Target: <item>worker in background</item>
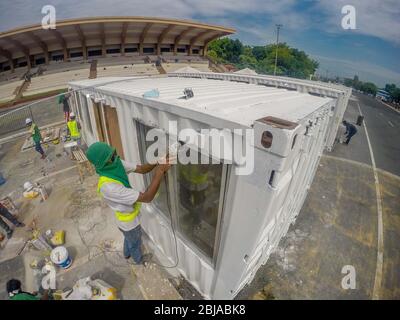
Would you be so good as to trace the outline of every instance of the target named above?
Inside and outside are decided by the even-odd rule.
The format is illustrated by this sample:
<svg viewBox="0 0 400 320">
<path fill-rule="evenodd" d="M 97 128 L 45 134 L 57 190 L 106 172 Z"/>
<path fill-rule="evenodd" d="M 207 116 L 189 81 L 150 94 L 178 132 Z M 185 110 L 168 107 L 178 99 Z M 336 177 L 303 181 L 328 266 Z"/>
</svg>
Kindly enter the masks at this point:
<svg viewBox="0 0 400 320">
<path fill-rule="evenodd" d="M 27 118 L 25 122 L 26 122 L 26 126 L 30 128 L 30 133 L 35 145 L 35 150 L 41 154 L 41 159 L 45 159 L 46 157 L 45 153 L 42 148 L 41 145 L 41 136 L 40 131 L 37 125 L 29 118 Z"/>
<path fill-rule="evenodd" d="M 350 123 L 345 120 L 343 120 L 343 124 L 346 128 L 345 137 L 346 135 L 346 141 L 344 142 L 347 146 L 348 145 L 352 137 L 353 136 L 357 133 L 357 129 L 354 125 Z"/>
<path fill-rule="evenodd" d="M 208 187 L 208 165 L 202 165 L 200 164 L 196 165 L 190 164 L 185 165 L 179 165 L 179 171 L 180 195 L 180 199 L 181 203 L 189 212 L 192 218 L 192 222 L 195 227 L 200 225 L 201 221 L 201 215 L 204 210 L 204 208 L 206 197 L 206 191 Z"/>
<path fill-rule="evenodd" d="M 12 223 L 17 227 L 23 227 L 25 226 L 22 222 L 18 221 L 15 216 L 11 214 L 7 208 L 0 203 L 0 226 L 3 228 L 7 235 L 8 240 L 9 239 L 12 237 L 13 231 L 8 225 L 1 217 L 3 217 L 10 221 Z"/>
<path fill-rule="evenodd" d="M 69 121 L 67 122 L 67 126 L 72 140 L 77 141 L 78 147 L 80 144 L 81 140 L 81 136 L 80 131 L 81 127 L 79 123 L 80 122 L 77 122 L 75 115 L 73 112 L 71 112 Z"/>
<path fill-rule="evenodd" d="M 21 284 L 22 283 L 18 280 L 16 279 L 12 279 L 7 282 L 6 287 L 7 292 L 9 296 L 10 300 L 48 300 L 48 290 L 45 290 L 41 298 L 38 297 L 37 294 L 34 294 L 22 291 Z"/>
<path fill-rule="evenodd" d="M 100 177 L 98 182 L 97 191 L 103 198 L 107 204 L 115 213 L 116 222 L 120 230 L 124 236 L 124 245 L 123 252 L 126 259 L 132 258 L 136 264 L 146 265 L 151 259 L 151 254 L 147 254 L 143 255 L 141 247 L 142 241 L 141 237 L 140 214 L 141 203 L 148 203 L 153 200 L 157 192 L 164 174 L 170 167 L 168 156 L 164 164 L 149 164 L 137 165 L 121 160 L 114 148 L 103 142 L 96 142 L 89 147 L 86 154 L 88 159 L 95 167 L 96 171 Z M 145 192 L 140 192 L 131 186 L 127 175 L 132 172 L 146 174 L 154 169 L 154 174 L 151 183 Z"/>
<path fill-rule="evenodd" d="M 70 117 L 70 110 L 69 99 L 70 95 L 71 94 L 67 93 L 64 95 L 60 96 L 59 102 L 60 100 L 63 105 L 63 110 L 66 123 L 67 122 L 69 121 Z"/>
</svg>

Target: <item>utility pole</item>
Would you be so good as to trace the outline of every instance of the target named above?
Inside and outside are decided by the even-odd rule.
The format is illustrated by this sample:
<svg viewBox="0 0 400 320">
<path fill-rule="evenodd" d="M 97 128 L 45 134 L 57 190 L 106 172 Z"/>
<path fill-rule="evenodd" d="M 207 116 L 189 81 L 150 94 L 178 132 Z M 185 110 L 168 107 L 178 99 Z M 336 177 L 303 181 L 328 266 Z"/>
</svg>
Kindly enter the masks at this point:
<svg viewBox="0 0 400 320">
<path fill-rule="evenodd" d="M 282 24 L 276 24 L 277 31 L 277 35 L 276 50 L 275 64 L 274 73 L 274 77 L 276 74 L 277 65 L 278 51 L 279 37 L 279 33 L 280 29 L 282 26 Z"/>
</svg>

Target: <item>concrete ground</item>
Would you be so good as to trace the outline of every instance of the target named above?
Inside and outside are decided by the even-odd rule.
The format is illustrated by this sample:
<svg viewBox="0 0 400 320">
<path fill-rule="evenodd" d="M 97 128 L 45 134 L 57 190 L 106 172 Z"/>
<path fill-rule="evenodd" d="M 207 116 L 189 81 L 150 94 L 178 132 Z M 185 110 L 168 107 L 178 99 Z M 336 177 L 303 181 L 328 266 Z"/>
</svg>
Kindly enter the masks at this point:
<svg viewBox="0 0 400 320">
<path fill-rule="evenodd" d="M 29 266 L 33 260 L 39 261 L 49 257 L 49 252 L 37 250 L 25 242 L 32 236 L 29 226 L 34 220 L 42 233 L 49 229 L 53 231 L 64 230 L 66 234 L 66 246 L 73 260 L 72 266 L 67 270 L 57 268 L 57 289 L 71 288 L 78 279 L 90 276 L 102 279 L 116 288 L 120 299 L 181 299 L 180 291 L 183 283 L 179 277 L 173 279 L 153 263 L 147 268 L 135 266 L 123 258 L 122 252 L 123 238 L 115 223 L 112 211 L 99 198 L 96 191 L 98 177 L 86 175 L 83 183 L 79 182 L 78 172 L 75 164 L 64 151 L 62 143 L 56 145 L 50 144 L 45 148 L 48 156 L 47 160 L 42 160 L 34 150 L 20 151 L 24 138 L 18 139 L 2 145 L 0 152 L 1 171 L 8 181 L 0 187 L 0 197 L 10 196 L 18 208 L 18 219 L 26 224 L 26 228 L 16 228 L 11 239 L 5 239 L 0 245 L 0 299 L 6 299 L 5 284 L 10 278 L 18 278 L 23 282 L 24 290 L 31 292 L 38 290 L 42 275 Z M 29 200 L 22 197 L 24 181 L 40 181 L 46 188 L 50 196 L 45 202 L 38 199 Z"/>
<path fill-rule="evenodd" d="M 375 281 L 381 284 L 375 288 L 378 299 L 400 299 L 400 189 L 400 150 L 399 137 L 400 115 L 381 103 L 364 95 L 352 96 L 344 117 L 354 124 L 359 114 L 358 103 L 364 116 L 376 164 L 381 196 L 383 228 L 382 232 L 383 242 L 383 272 L 379 272 L 377 260 L 378 236 L 378 217 L 376 189 L 370 153 L 364 128 L 360 127 L 348 146 L 340 144 L 335 146 L 334 151 L 323 156 L 306 201 L 296 221 L 265 265 L 259 269 L 253 281 L 240 292 L 236 299 L 373 299 Z M 353 266 L 356 274 L 356 289 L 343 289 L 341 283 L 347 272 L 342 273 L 343 266 Z"/>
</svg>

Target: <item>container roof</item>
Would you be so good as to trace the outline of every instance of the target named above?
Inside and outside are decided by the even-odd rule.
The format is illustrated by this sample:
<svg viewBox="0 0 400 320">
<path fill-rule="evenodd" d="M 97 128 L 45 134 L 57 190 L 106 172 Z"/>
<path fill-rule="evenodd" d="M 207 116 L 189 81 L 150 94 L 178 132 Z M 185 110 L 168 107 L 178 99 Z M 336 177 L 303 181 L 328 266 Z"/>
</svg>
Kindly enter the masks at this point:
<svg viewBox="0 0 400 320">
<path fill-rule="evenodd" d="M 221 80 L 175 77 L 140 77 L 124 78 L 105 78 L 70 82 L 73 87 L 88 87 L 97 86 L 92 91 L 118 97 L 145 99 L 141 97 L 147 90 L 158 89 L 160 93 L 159 98 L 146 99 L 162 104 L 166 104 L 191 111 L 222 120 L 221 125 L 225 120 L 243 126 L 250 127 L 257 120 L 268 116 L 272 116 L 294 122 L 298 122 L 331 101 L 333 98 L 322 97 L 285 89 L 225 80 Z M 194 97 L 187 100 L 182 98 L 184 88 L 191 88 L 194 93 Z"/>
</svg>

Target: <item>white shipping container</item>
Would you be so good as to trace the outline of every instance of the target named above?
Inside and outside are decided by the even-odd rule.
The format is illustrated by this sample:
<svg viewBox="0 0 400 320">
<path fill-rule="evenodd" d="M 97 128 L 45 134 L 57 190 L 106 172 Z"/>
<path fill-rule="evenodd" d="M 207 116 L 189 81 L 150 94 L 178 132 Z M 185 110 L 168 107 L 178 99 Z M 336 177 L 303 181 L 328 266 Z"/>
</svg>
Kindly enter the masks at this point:
<svg viewBox="0 0 400 320">
<path fill-rule="evenodd" d="M 143 161 L 147 145 L 145 137 L 149 128 L 156 128 L 173 136 L 169 122 L 176 121 L 178 130 L 188 128 L 199 131 L 203 129 L 254 129 L 254 138 L 250 141 L 254 148 L 254 170 L 248 175 L 237 175 L 238 161 L 230 164 L 226 155 L 220 155 L 200 145 L 201 154 L 214 159 L 219 164 L 206 166 L 207 180 L 205 191 L 191 194 L 201 199 L 198 206 L 188 207 L 187 189 L 180 175 L 181 165 L 173 166 L 160 189 L 159 195 L 153 203 L 142 206 L 141 225 L 151 240 L 151 246 L 162 261 L 168 260 L 171 266 L 179 259 L 177 270 L 207 299 L 233 299 L 243 286 L 251 281 L 259 267 L 265 263 L 299 213 L 311 184 L 324 148 L 331 149 L 351 91 L 346 88 L 307 81 L 279 77 L 210 73 L 178 74 L 155 77 L 104 78 L 70 83 L 71 89 L 75 90 L 73 106 L 82 124 L 83 137 L 88 145 L 96 141 L 105 141 L 115 146 L 125 160 L 139 163 Z M 130 176 L 131 184 L 142 191 L 149 183 L 151 176 L 135 175 Z M 229 152 L 235 147 L 230 140 L 235 134 L 227 131 L 224 142 L 225 151 Z M 160 97 L 146 99 L 141 96 L 151 89 L 158 89 Z M 184 88 L 192 88 L 195 97 L 188 99 L 182 99 Z M 174 231 L 176 235 L 176 249 Z"/>
</svg>

